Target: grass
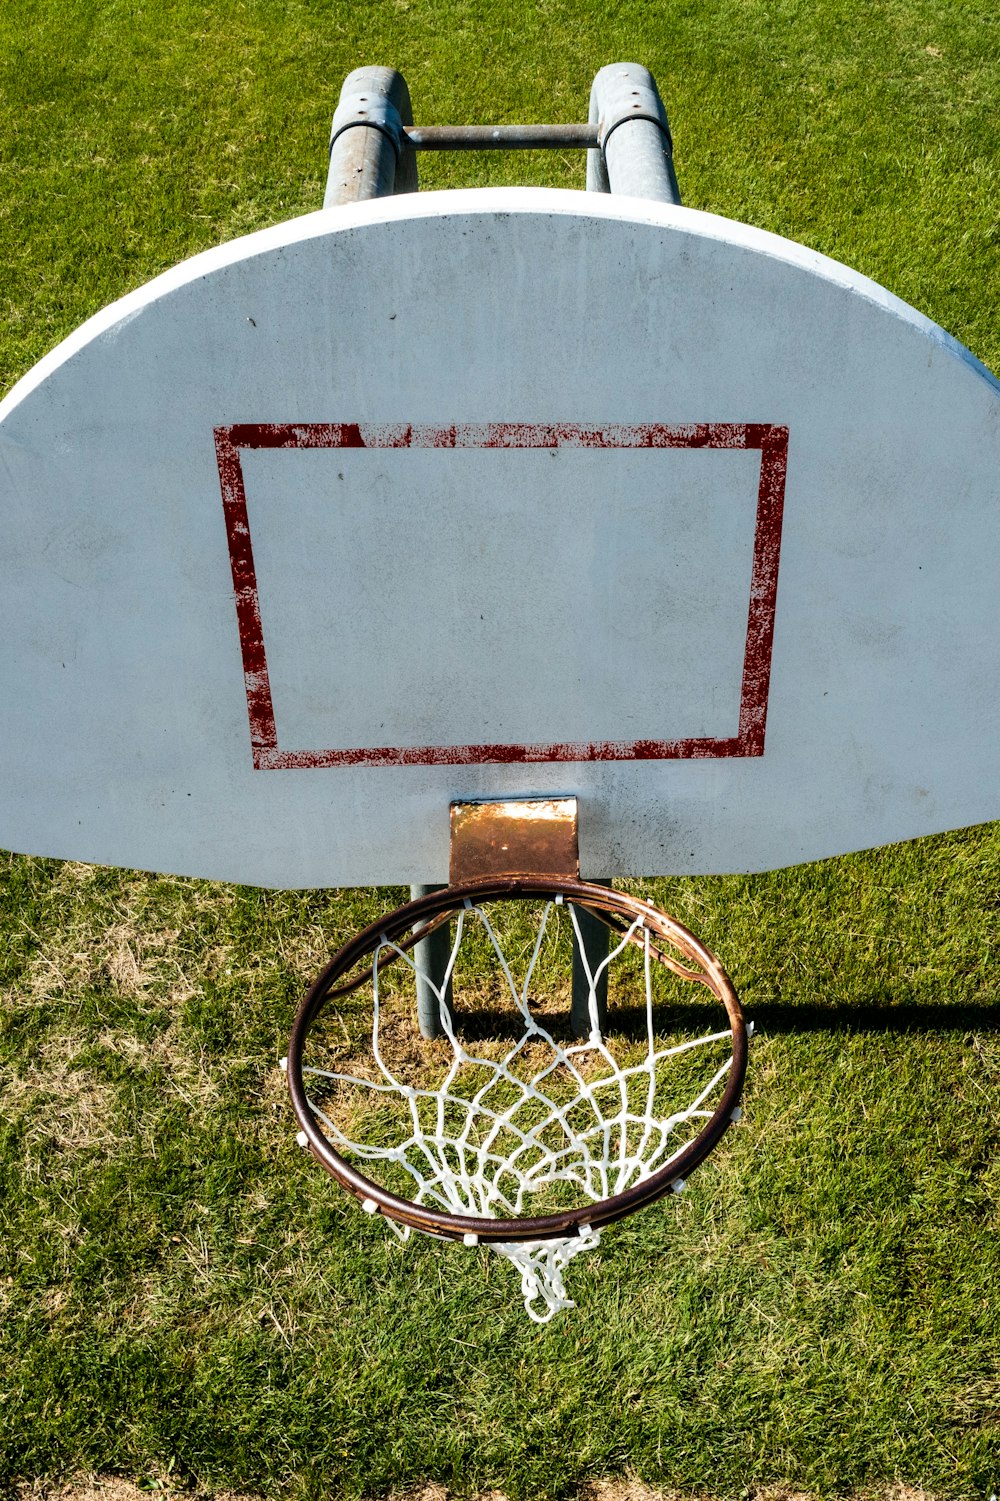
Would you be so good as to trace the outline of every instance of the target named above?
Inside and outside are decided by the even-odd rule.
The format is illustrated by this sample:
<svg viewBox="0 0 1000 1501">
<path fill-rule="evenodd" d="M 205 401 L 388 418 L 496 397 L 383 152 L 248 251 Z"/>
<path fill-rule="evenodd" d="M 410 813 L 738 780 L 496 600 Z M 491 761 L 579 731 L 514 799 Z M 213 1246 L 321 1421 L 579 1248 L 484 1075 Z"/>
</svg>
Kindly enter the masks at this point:
<svg viewBox="0 0 1000 1501">
<path fill-rule="evenodd" d="M 642 886 L 708 940 L 731 970 L 758 1025 L 745 1122 L 681 1197 L 609 1231 L 597 1256 L 570 1269 L 579 1308 L 540 1332 L 523 1318 L 511 1269 L 481 1253 L 415 1240 L 402 1247 L 340 1195 L 297 1149 L 277 1064 L 302 987 L 339 942 L 400 892 L 268 893 L 7 856 L 0 886 L 0 1490 L 33 1478 L 115 1473 L 144 1485 L 310 1498 L 382 1494 L 424 1481 L 521 1497 L 569 1497 L 595 1477 L 635 1474 L 652 1486 L 733 1499 L 772 1484 L 827 1498 L 884 1494 L 897 1480 L 955 1501 L 1000 1490 L 1000 1125 L 1000 1018 L 995 979 L 1000 833 L 990 827 L 770 875 Z M 421 122 L 582 118 L 593 72 L 618 56 L 647 62 L 667 97 L 685 201 L 786 234 L 855 266 L 919 307 L 1000 370 L 999 18 L 971 0 L 672 3 L 591 7 L 572 0 L 442 2 L 8 0 L 0 15 L 0 390 L 100 306 L 200 248 L 319 206 L 328 120 L 342 76 L 360 61 L 390 62 L 403 69 Z M 582 186 L 580 158 L 538 154 L 424 159 L 425 187 L 520 181 Z"/>
</svg>

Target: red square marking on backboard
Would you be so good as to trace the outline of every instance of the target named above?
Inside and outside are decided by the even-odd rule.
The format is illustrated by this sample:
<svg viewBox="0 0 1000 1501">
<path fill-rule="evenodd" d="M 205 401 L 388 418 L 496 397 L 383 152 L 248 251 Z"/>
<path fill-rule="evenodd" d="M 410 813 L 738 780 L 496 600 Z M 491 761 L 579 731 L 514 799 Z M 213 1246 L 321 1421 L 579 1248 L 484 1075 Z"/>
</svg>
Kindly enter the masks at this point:
<svg viewBox="0 0 1000 1501">
<path fill-rule="evenodd" d="M 593 426 L 528 424 L 466 424 L 443 428 L 406 425 L 256 423 L 214 429 L 241 645 L 254 767 L 261 769 L 328 767 L 342 765 L 464 764 L 742 757 L 763 755 L 775 616 L 789 429 L 769 424 L 715 423 L 672 427 L 658 424 Z M 738 728 L 736 737 L 528 744 L 478 744 L 410 747 L 364 747 L 290 750 L 279 747 L 267 663 L 240 450 L 267 449 L 362 448 L 556 448 L 561 447 L 617 449 L 654 448 L 705 448 L 759 450 L 761 458 Z"/>
</svg>

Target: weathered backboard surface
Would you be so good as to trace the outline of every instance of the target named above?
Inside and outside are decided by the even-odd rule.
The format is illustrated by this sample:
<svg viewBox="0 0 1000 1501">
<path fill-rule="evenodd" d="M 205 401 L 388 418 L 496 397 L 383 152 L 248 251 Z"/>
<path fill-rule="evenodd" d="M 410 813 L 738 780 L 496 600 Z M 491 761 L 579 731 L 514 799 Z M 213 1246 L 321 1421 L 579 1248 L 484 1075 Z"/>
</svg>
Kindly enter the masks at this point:
<svg viewBox="0 0 1000 1501">
<path fill-rule="evenodd" d="M 446 880 L 451 799 L 574 793 L 581 802 L 581 868 L 590 876 L 763 869 L 1000 816 L 1000 665 L 996 603 L 1000 553 L 1000 386 L 940 329 L 862 277 L 787 241 L 691 210 L 597 195 L 518 189 L 412 195 L 313 215 L 200 255 L 101 313 L 41 363 L 0 405 L 0 696 L 0 843 L 18 850 L 280 886 Z"/>
</svg>

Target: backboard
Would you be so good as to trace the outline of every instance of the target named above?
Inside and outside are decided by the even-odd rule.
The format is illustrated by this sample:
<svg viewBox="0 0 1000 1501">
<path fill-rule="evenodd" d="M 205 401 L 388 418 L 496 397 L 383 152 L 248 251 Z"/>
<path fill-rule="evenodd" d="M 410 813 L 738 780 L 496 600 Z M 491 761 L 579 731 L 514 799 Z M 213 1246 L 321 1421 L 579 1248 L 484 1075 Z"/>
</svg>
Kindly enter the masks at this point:
<svg viewBox="0 0 1000 1501">
<path fill-rule="evenodd" d="M 581 805 L 581 869 L 593 877 L 765 869 L 1000 817 L 1000 673 L 994 602 L 1000 555 L 1000 384 L 943 331 L 862 276 L 773 235 L 671 204 L 552 190 L 494 189 L 393 197 L 308 216 L 201 254 L 100 313 L 39 364 L 0 404 L 0 685 L 6 712 L 0 755 L 0 843 L 16 850 L 282 887 L 446 880 L 451 801 L 573 794 Z"/>
</svg>

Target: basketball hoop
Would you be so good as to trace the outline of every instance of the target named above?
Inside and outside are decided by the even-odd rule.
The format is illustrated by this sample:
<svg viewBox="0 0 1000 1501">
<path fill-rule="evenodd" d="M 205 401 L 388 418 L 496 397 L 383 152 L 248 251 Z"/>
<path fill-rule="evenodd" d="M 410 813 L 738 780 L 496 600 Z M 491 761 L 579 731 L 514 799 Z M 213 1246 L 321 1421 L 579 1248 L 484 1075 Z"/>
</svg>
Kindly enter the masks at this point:
<svg viewBox="0 0 1000 1501">
<path fill-rule="evenodd" d="M 286 1066 L 301 1142 L 369 1214 L 381 1214 L 404 1239 L 412 1230 L 495 1249 L 519 1269 L 527 1313 L 539 1323 L 569 1305 L 562 1274 L 575 1255 L 596 1248 L 602 1228 L 682 1187 L 737 1117 L 747 1061 L 748 1030 L 735 989 L 716 957 L 673 917 L 630 895 L 569 878 L 516 876 L 467 882 L 414 900 L 357 935 L 333 958 L 304 999 L 292 1032 Z M 589 1034 L 572 1038 L 564 977 L 569 948 L 584 964 L 589 996 Z M 432 986 L 440 1002 L 441 1039 L 422 1042 L 412 1024 L 412 989 L 418 979 Z M 427 976 L 414 956 L 417 943 L 448 923 L 454 926 L 445 973 Z M 613 937 L 608 956 L 591 967 L 580 926 L 584 914 L 605 924 Z M 361 1053 L 347 1021 L 357 1018 L 358 1004 L 340 1005 L 367 986 L 371 1001 L 371 1032 Z M 720 1005 L 719 1025 L 705 1028 L 703 1008 L 692 1004 L 687 986 L 703 986 Z M 400 1050 L 398 1020 L 409 1023 L 407 1046 Z M 604 984 L 610 979 L 606 1023 L 602 1018 Z M 489 980 L 481 978 L 486 957 L 493 962 Z"/>
</svg>

